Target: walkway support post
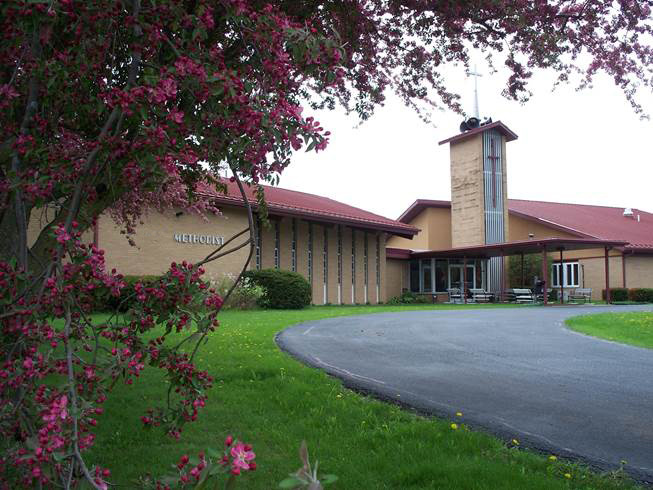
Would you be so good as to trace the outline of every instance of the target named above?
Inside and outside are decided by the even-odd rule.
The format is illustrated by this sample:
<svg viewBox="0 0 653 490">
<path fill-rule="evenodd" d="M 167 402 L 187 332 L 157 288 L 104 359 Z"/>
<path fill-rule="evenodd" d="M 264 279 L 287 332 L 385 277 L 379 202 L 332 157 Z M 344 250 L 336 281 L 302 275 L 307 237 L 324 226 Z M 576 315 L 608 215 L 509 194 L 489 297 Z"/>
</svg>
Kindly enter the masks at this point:
<svg viewBox="0 0 653 490">
<path fill-rule="evenodd" d="M 558 269 L 559 273 L 558 274 L 558 278 L 560 285 L 560 304 L 564 304 L 564 294 L 563 283 L 564 274 L 563 261 L 563 250 L 564 249 L 560 248 L 560 268 Z"/>
<path fill-rule="evenodd" d="M 505 299 L 506 297 L 506 283 L 505 278 L 506 280 L 505 273 L 505 256 L 504 251 L 505 250 L 501 249 L 501 293 L 501 297 Z"/>
<path fill-rule="evenodd" d="M 467 302 L 466 293 L 466 280 L 467 260 L 465 255 L 463 259 L 462 284 L 461 293 L 463 296 L 464 304 L 468 303 Z"/>
<path fill-rule="evenodd" d="M 548 303 L 548 296 L 547 285 L 548 281 L 547 274 L 548 267 L 547 258 L 546 246 L 543 245 L 542 252 L 542 279 L 543 303 L 546 306 Z"/>
<path fill-rule="evenodd" d="M 609 279 L 609 253 L 610 247 L 605 247 L 605 270 L 606 292 L 606 300 L 607 304 L 611 304 L 611 299 Z"/>
<path fill-rule="evenodd" d="M 521 258 L 521 287 L 524 288 L 525 286 L 524 267 L 524 254 L 523 252 L 520 254 Z"/>
</svg>

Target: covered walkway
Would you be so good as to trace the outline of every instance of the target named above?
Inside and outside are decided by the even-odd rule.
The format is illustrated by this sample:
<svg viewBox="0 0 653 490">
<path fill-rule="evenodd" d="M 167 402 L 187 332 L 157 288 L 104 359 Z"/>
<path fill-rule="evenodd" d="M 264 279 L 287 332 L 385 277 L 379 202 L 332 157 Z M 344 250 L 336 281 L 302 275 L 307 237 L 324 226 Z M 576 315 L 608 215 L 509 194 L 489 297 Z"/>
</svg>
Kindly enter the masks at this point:
<svg viewBox="0 0 653 490">
<path fill-rule="evenodd" d="M 465 247 L 461 247 L 442 250 L 416 251 L 406 251 L 405 258 L 416 259 L 434 258 L 439 259 L 457 259 L 462 260 L 463 266 L 462 270 L 466 271 L 468 262 L 497 257 L 502 257 L 500 276 L 502 294 L 506 289 L 505 256 L 522 256 L 522 284 L 523 282 L 523 257 L 527 254 L 542 253 L 542 269 L 543 291 L 547 290 L 549 281 L 548 268 L 548 254 L 552 252 L 559 252 L 559 261 L 563 263 L 565 251 L 595 249 L 603 249 L 605 256 L 605 279 L 606 299 L 607 303 L 611 303 L 609 276 L 609 251 L 614 248 L 623 247 L 628 243 L 624 241 L 609 240 L 586 238 L 547 238 Z M 564 301 L 562 281 L 559 281 L 560 287 L 560 301 Z M 548 302 L 548 295 L 543 293 L 543 301 L 546 306 Z M 465 301 L 467 296 L 463 294 Z"/>
</svg>

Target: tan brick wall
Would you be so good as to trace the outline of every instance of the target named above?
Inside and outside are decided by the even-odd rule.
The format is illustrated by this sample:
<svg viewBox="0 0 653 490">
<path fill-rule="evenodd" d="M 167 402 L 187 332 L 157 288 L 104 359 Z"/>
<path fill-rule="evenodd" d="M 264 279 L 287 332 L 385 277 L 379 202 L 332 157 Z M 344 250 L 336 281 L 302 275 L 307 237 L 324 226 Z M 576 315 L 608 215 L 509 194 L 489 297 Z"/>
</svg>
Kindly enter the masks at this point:
<svg viewBox="0 0 653 490">
<path fill-rule="evenodd" d="M 109 269 L 114 267 L 124 274 L 131 275 L 160 274 L 168 270 L 171 262 L 186 260 L 192 262 L 200 261 L 218 246 L 196 243 L 177 243 L 174 238 L 174 233 L 189 234 L 196 234 L 224 236 L 226 240 L 247 226 L 246 212 L 237 208 L 223 209 L 223 216 L 210 217 L 207 222 L 198 216 L 186 213 L 176 216 L 174 209 L 163 213 L 151 212 L 144 218 L 144 224 L 140 225 L 135 236 L 136 247 L 130 246 L 110 217 L 102 215 L 99 221 L 99 247 L 105 250 L 105 258 Z M 218 283 L 227 274 L 235 277 L 239 272 L 247 257 L 248 250 L 247 246 L 239 251 L 205 265 L 207 278 Z"/>
<path fill-rule="evenodd" d="M 388 276 L 387 269 L 386 245 L 387 241 L 387 234 L 381 232 L 380 237 L 380 266 L 381 272 L 379 288 L 379 293 L 380 297 L 379 301 L 385 303 L 388 298 L 386 289 L 385 284 Z"/>
<path fill-rule="evenodd" d="M 267 226 L 263 223 L 261 233 L 262 231 L 262 269 L 274 268 L 274 259 L 275 237 L 275 220 L 270 219 Z"/>
<path fill-rule="evenodd" d="M 103 215 L 99 221 L 99 246 L 104 250 L 108 268 L 115 268 L 125 275 L 152 275 L 164 273 L 173 261 L 180 262 L 184 260 L 195 263 L 203 259 L 219 246 L 199 243 L 180 243 L 174 240 L 174 234 L 222 236 L 226 240 L 247 227 L 247 218 L 245 210 L 235 207 L 224 207 L 222 215 L 209 217 L 207 221 L 195 215 L 184 213 L 176 217 L 176 210 L 149 213 L 135 235 L 136 247 L 130 246 L 110 217 Z M 328 278 L 327 303 L 338 304 L 337 237 L 337 226 L 313 222 L 313 274 L 312 291 L 314 304 L 324 304 L 323 269 L 323 241 L 325 225 L 328 233 Z M 274 268 L 275 233 L 274 224 L 277 218 L 280 228 L 280 269 L 291 270 L 292 230 L 292 217 L 270 218 L 270 228 L 262 227 L 262 268 Z M 235 278 L 240 272 L 248 255 L 248 247 L 205 265 L 207 279 L 219 283 L 226 275 Z M 351 305 L 351 227 L 342 226 L 342 303 Z M 297 218 L 297 272 L 308 278 L 308 222 Z M 376 280 L 376 233 L 372 230 L 368 232 L 368 299 L 370 303 L 377 303 Z M 363 231 L 357 229 L 356 260 L 356 281 L 355 302 L 364 303 L 363 250 Z M 381 234 L 381 284 L 379 290 L 380 301 L 385 301 L 385 245 L 386 235 Z M 35 214 L 30 224 L 30 237 L 35 241 L 41 225 L 49 217 Z M 230 247 L 247 240 L 246 235 L 235 241 Z M 94 237 L 91 229 L 85 236 L 90 241 Z M 255 257 L 253 253 L 250 268 L 255 268 Z"/>
<path fill-rule="evenodd" d="M 407 287 L 408 277 L 408 266 L 409 262 L 405 260 L 387 259 L 386 264 L 385 292 L 386 296 L 385 301 L 393 297 L 401 295 L 403 288 Z"/>
<path fill-rule="evenodd" d="M 583 283 L 585 288 L 592 288 L 592 298 L 595 300 L 600 300 L 602 295 L 602 290 L 605 289 L 605 259 L 596 257 L 598 258 L 580 259 L 579 262 L 583 269 Z M 622 260 L 621 256 L 610 256 L 609 260 L 610 278 L 610 287 L 623 287 L 623 277 Z"/>
<path fill-rule="evenodd" d="M 627 256 L 625 260 L 626 268 L 626 284 L 628 288 L 653 288 L 653 256 L 649 255 L 650 256 L 641 255 L 643 256 Z"/>
<path fill-rule="evenodd" d="M 301 274 L 308 279 L 308 223 L 298 218 L 296 222 L 297 226 L 298 243 L 297 244 L 297 272 Z"/>
<path fill-rule="evenodd" d="M 482 141 L 482 135 L 478 134 L 460 142 L 451 144 L 450 150 L 451 168 L 451 231 L 452 246 L 456 247 L 477 245 L 485 243 L 483 194 Z"/>
<path fill-rule="evenodd" d="M 529 239 L 529 233 L 534 234 L 534 239 L 559 237 L 557 238 L 578 238 L 578 236 L 570 233 L 558 230 L 537 222 L 514 215 L 509 215 L 509 241 L 525 240 Z"/>
<path fill-rule="evenodd" d="M 412 240 L 400 237 L 394 236 L 389 237 L 387 247 L 417 250 L 438 250 L 451 248 L 451 208 L 426 208 L 409 223 L 421 230 Z"/>
<path fill-rule="evenodd" d="M 27 243 L 28 247 L 32 247 L 38 238 L 44 227 L 54 219 L 56 215 L 53 209 L 45 207 L 38 209 L 33 209 L 30 214 L 27 232 Z M 93 229 L 90 228 L 83 232 L 81 238 L 84 243 L 92 243 L 93 239 Z"/>
<path fill-rule="evenodd" d="M 292 219 L 285 217 L 280 221 L 280 240 L 281 244 L 280 249 L 280 268 L 286 270 L 292 270 L 291 258 L 292 238 Z"/>
</svg>

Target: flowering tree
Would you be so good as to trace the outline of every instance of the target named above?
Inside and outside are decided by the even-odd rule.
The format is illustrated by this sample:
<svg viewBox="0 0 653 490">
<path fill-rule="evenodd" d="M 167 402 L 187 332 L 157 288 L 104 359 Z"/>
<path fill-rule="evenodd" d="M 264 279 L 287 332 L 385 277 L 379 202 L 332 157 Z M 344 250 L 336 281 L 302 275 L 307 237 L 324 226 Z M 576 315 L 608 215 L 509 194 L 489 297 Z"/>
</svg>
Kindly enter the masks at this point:
<svg viewBox="0 0 653 490">
<path fill-rule="evenodd" d="M 131 234 L 147 208 L 177 207 L 202 214 L 218 212 L 210 201 L 197 198 L 204 188 L 222 186 L 213 176 L 228 166 L 246 201 L 243 185 L 255 185 L 262 180 L 275 182 L 295 150 L 324 150 L 330 134 L 305 111 L 342 105 L 366 120 L 390 89 L 427 117 L 429 107 L 443 105 L 459 111 L 458 96 L 446 88 L 440 70 L 446 62 L 467 63 L 471 47 L 485 50 L 492 60 L 500 51 L 510 72 L 505 95 L 522 101 L 528 97 L 527 82 L 535 68 L 555 68 L 564 82 L 577 71 L 581 85 L 587 85 L 600 70 L 609 74 L 638 112 L 635 95 L 639 85 L 651 87 L 651 2 L 628 0 L 575 1 L 485 0 L 445 2 L 377 0 L 300 1 L 210 0 L 8 0 L 0 3 L 0 287 L 2 360 L 0 366 L 0 431 L 3 435 L 0 478 L 6 485 L 75 487 L 82 480 L 97 488 L 106 488 L 107 469 L 87 467 L 82 454 L 93 442 L 97 415 L 116 382 L 130 383 L 147 366 L 164 370 L 170 383 L 165 404 L 143 415 L 144 424 L 160 426 L 177 438 L 184 422 L 195 420 L 212 378 L 193 364 L 200 341 L 218 326 L 217 316 L 223 301 L 202 279 L 202 264 L 174 263 L 157 282 L 135 285 L 135 306 L 97 326 L 88 317 L 98 293 L 124 297 L 124 282 L 118 271 L 107 271 L 101 251 L 81 239 L 101 213 L 108 212 Z M 250 226 L 207 257 L 204 263 L 243 247 L 253 247 L 252 215 L 249 208 Z M 157 327 L 157 337 L 146 341 L 143 335 Z M 176 345 L 170 333 L 186 333 Z"/>
</svg>

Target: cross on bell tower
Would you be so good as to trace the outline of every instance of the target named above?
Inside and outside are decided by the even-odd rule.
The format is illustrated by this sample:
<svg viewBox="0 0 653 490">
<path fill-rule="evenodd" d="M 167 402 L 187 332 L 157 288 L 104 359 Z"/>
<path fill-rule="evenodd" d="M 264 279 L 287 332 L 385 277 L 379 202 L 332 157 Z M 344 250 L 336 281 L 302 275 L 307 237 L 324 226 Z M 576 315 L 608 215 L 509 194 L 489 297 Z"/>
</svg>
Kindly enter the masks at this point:
<svg viewBox="0 0 653 490">
<path fill-rule="evenodd" d="M 478 95 L 478 78 L 482 76 L 478 71 L 476 65 L 474 65 L 474 70 L 468 74 L 474 77 L 474 111 L 473 115 L 475 118 L 480 120 L 479 106 Z"/>
</svg>

